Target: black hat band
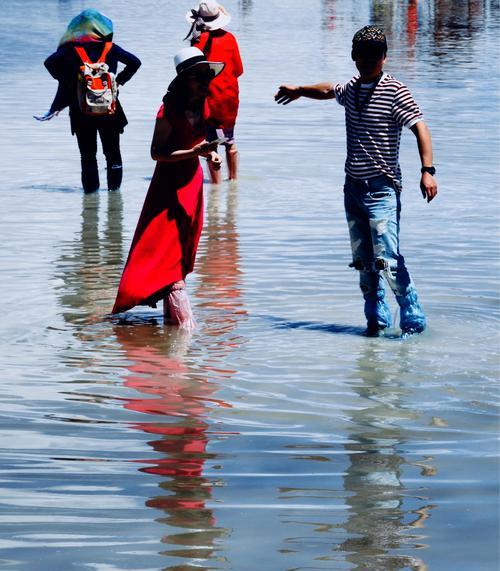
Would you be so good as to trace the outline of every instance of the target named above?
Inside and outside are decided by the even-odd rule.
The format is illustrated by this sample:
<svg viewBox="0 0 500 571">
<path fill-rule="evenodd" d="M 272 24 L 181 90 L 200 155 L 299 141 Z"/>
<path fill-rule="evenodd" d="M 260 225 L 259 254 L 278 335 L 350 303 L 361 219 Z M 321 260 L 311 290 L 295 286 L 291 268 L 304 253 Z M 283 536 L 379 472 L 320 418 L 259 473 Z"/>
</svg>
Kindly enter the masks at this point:
<svg viewBox="0 0 500 571">
<path fill-rule="evenodd" d="M 176 70 L 178 76 L 179 75 L 188 68 L 189 68 L 198 63 L 206 61 L 206 57 L 204 54 L 200 54 L 202 55 L 194 56 L 180 63 L 176 66 Z"/>
</svg>

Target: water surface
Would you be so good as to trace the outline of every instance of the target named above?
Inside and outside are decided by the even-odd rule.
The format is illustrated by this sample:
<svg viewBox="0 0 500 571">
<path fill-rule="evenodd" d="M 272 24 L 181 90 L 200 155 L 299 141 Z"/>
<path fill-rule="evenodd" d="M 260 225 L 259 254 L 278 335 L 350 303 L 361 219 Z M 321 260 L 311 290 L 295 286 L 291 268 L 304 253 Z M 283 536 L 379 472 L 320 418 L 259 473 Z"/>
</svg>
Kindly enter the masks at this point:
<svg viewBox="0 0 500 571">
<path fill-rule="evenodd" d="M 495 570 L 498 565 L 498 224 L 499 220 L 498 5 L 492 1 L 395 1 L 227 2 L 246 68 L 242 81 L 238 131 L 242 175 L 237 185 L 205 186 L 206 222 L 195 271 L 188 284 L 200 328 L 191 336 L 164 325 L 159 310 L 139 308 L 122 320 L 107 318 L 153 167 L 148 154 L 155 113 L 173 73 L 172 59 L 188 29 L 183 17 L 190 3 L 97 1 L 92 5 L 114 19 L 116 42 L 141 57 L 144 66 L 120 94 L 130 123 L 121 142 L 126 174 L 121 192 L 84 196 L 79 185 L 79 158 L 66 115 L 40 125 L 30 117 L 47 109 L 56 86 L 42 66 L 72 16 L 88 6 L 79 0 L 5 0 L 0 46 L 2 137 L 1 257 L 3 310 L 0 397 L 1 419 L 0 568 L 19 571 L 294 570 L 446 571 Z M 361 300 L 351 262 L 341 194 L 345 142 L 342 110 L 333 102 L 299 101 L 283 109 L 272 102 L 278 84 L 349 80 L 354 71 L 349 55 L 351 35 L 369 21 L 386 27 L 390 49 L 386 69 L 410 86 L 432 129 L 440 194 L 430 206 L 420 198 L 417 148 L 412 133 L 404 133 L 401 156 L 404 177 L 402 246 L 428 316 L 429 329 L 423 336 L 402 341 L 396 328 L 385 339 L 365 339 Z"/>
</svg>

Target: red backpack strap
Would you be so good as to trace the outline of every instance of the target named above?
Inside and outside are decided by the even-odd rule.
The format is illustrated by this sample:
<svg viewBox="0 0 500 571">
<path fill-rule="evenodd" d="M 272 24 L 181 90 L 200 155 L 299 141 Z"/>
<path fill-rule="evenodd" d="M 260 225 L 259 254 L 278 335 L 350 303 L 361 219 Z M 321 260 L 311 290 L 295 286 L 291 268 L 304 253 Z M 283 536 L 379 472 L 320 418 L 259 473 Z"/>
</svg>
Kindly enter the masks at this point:
<svg viewBox="0 0 500 571">
<path fill-rule="evenodd" d="M 82 46 L 74 46 L 76 51 L 83 63 L 91 63 L 90 59 L 87 54 L 85 50 Z"/>
<path fill-rule="evenodd" d="M 106 42 L 104 46 L 103 50 L 100 57 L 99 58 L 96 63 L 104 63 L 107 55 L 111 49 L 113 45 L 113 43 L 111 42 Z"/>
</svg>

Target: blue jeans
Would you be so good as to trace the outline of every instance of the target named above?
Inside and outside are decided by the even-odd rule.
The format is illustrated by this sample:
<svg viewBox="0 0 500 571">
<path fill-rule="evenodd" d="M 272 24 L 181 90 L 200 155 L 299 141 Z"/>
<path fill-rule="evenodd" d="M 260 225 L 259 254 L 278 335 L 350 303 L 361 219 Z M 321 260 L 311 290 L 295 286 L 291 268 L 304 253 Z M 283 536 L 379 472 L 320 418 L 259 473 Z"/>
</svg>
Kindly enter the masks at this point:
<svg viewBox="0 0 500 571">
<path fill-rule="evenodd" d="M 425 317 L 421 307 L 411 278 L 399 249 L 400 214 L 401 210 L 400 194 L 392 180 L 384 175 L 364 180 L 356 179 L 346 176 L 344 191 L 345 210 L 350 234 L 353 261 L 351 265 L 360 272 L 360 286 L 365 302 L 365 314 L 367 321 L 368 330 L 373 332 L 391 326 L 391 312 L 385 300 L 384 278 L 395 295 L 400 308 L 400 326 L 403 332 L 422 332 L 425 328 Z"/>
</svg>

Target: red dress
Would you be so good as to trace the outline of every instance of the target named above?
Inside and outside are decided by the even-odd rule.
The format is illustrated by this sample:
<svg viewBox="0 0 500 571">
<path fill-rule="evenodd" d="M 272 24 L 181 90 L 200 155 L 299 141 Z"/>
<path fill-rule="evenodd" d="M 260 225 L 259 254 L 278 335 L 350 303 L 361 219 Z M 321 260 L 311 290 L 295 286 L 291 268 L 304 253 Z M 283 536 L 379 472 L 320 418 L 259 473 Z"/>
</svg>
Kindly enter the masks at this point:
<svg viewBox="0 0 500 571">
<path fill-rule="evenodd" d="M 207 99 L 210 109 L 212 123 L 221 128 L 233 128 L 235 124 L 239 105 L 239 93 L 238 78 L 243 72 L 243 67 L 236 38 L 229 32 L 221 29 L 210 32 L 203 32 L 196 46 L 204 52 L 209 61 L 217 61 L 226 63 L 223 71 L 211 81 Z"/>
<path fill-rule="evenodd" d="M 121 279 L 112 313 L 120 313 L 138 305 L 148 305 L 155 306 L 157 301 L 165 297 L 171 284 L 184 278 L 193 270 L 197 248 L 203 224 L 203 173 L 198 156 L 194 158 L 168 163 L 158 161 L 153 176 L 136 229 L 126 264 Z M 189 149 L 205 139 L 205 122 L 201 121 L 196 128 L 192 127 L 184 114 L 180 115 L 173 110 L 162 106 L 156 118 L 167 117 L 172 126 L 172 130 L 168 143 L 169 151 Z M 208 107 L 205 105 L 204 120 L 208 114 Z"/>
</svg>

